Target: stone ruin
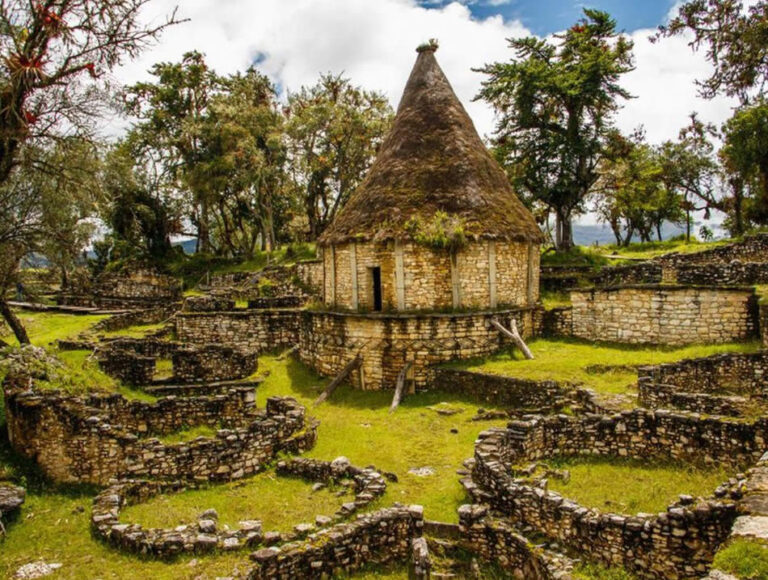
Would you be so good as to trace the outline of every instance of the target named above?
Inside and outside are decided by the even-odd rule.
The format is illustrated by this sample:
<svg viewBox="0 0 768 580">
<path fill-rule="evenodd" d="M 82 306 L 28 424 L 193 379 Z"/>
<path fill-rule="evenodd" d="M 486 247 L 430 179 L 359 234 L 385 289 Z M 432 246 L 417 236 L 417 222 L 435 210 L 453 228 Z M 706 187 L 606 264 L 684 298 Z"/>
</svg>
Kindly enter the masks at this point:
<svg viewBox="0 0 768 580">
<path fill-rule="evenodd" d="M 150 270 L 139 268 L 119 273 L 106 272 L 97 277 L 90 287 L 80 289 L 75 293 L 62 293 L 57 296 L 58 305 L 91 308 L 95 307 L 105 309 L 125 309 L 132 310 L 167 304 L 171 302 L 177 303 L 181 301 L 182 295 L 182 286 L 179 279 Z"/>
</svg>

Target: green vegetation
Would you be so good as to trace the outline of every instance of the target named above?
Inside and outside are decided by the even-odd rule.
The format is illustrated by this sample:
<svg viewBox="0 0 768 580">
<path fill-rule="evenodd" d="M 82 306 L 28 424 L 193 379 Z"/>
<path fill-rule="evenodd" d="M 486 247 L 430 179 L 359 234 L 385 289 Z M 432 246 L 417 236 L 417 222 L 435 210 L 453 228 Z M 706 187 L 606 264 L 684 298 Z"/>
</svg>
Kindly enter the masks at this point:
<svg viewBox="0 0 768 580">
<path fill-rule="evenodd" d="M 191 441 L 199 437 L 203 437 L 210 438 L 215 436 L 217 432 L 216 428 L 206 425 L 200 425 L 192 428 L 187 428 L 169 435 L 158 437 L 161 442 L 167 444 L 174 444 Z"/>
<path fill-rule="evenodd" d="M 634 580 L 635 576 L 621 568 L 612 567 L 608 568 L 602 565 L 594 563 L 581 563 L 574 568 L 573 577 L 579 580 Z"/>
<path fill-rule="evenodd" d="M 717 553 L 712 567 L 745 580 L 768 580 L 768 545 L 758 540 L 746 539 L 739 539 L 731 542 Z"/>
<path fill-rule="evenodd" d="M 639 513 L 657 513 L 665 510 L 668 505 L 677 500 L 680 494 L 688 494 L 697 497 L 710 497 L 715 489 L 733 474 L 725 468 L 685 465 L 679 463 L 623 458 L 589 457 L 553 458 L 546 463 L 556 469 L 570 471 L 570 479 L 567 483 L 554 477 L 549 478 L 549 488 L 586 507 L 596 508 L 602 511 L 632 515 Z"/>
<path fill-rule="evenodd" d="M 614 255 L 629 257 L 636 259 L 651 259 L 669 253 L 693 253 L 706 250 L 732 242 L 734 240 L 720 240 L 712 242 L 701 242 L 693 238 L 689 243 L 679 237 L 670 240 L 640 243 L 634 243 L 627 246 L 618 246 L 614 244 L 594 248 L 595 251 L 607 257 Z"/>
<path fill-rule="evenodd" d="M 119 337 L 142 338 L 159 331 L 165 327 L 165 323 L 159 323 L 155 324 L 138 325 L 127 328 L 103 333 L 107 337 Z"/>
<path fill-rule="evenodd" d="M 540 299 L 544 308 L 549 310 L 560 307 L 570 306 L 571 304 L 570 292 L 566 291 L 558 292 L 545 291 L 540 293 Z"/>
<path fill-rule="evenodd" d="M 333 515 L 343 503 L 352 500 L 353 495 L 348 492 L 341 496 L 335 495 L 341 488 L 327 488 L 312 492 L 312 483 L 300 479 L 277 476 L 272 470 L 244 480 L 176 494 L 158 496 L 145 503 L 126 508 L 121 515 L 121 521 L 141 524 L 146 527 L 156 527 L 171 528 L 184 523 L 194 523 L 203 511 L 210 508 L 216 509 L 219 515 L 219 524 L 237 528 L 239 521 L 250 519 L 261 519 L 265 531 L 289 532 L 298 523 L 313 523 L 316 515 Z"/>
<path fill-rule="evenodd" d="M 626 393 L 632 390 L 637 378 L 632 367 L 665 363 L 690 358 L 702 357 L 724 352 L 756 352 L 760 347 L 758 342 L 736 343 L 721 345 L 696 345 L 676 348 L 668 347 L 625 345 L 601 343 L 591 343 L 574 339 L 535 339 L 528 344 L 536 358 L 528 362 L 517 351 L 505 352 L 480 360 L 451 363 L 450 366 L 482 372 L 536 380 L 553 380 L 580 384 L 600 392 L 614 394 Z"/>
<path fill-rule="evenodd" d="M 46 347 L 57 340 L 75 337 L 86 330 L 99 321 L 108 317 L 104 315 L 75 315 L 63 313 L 54 313 L 21 311 L 16 313 L 27 329 L 32 342 L 36 346 Z M 18 344 L 6 327 L 0 325 L 0 332 L 7 331 L 5 335 L 1 333 L 0 338 L 11 344 Z"/>
<path fill-rule="evenodd" d="M 541 258 L 541 266 L 590 266 L 597 269 L 609 264 L 609 260 L 604 256 L 599 247 L 576 246 L 568 251 L 555 252 L 550 249 L 543 251 Z"/>
</svg>

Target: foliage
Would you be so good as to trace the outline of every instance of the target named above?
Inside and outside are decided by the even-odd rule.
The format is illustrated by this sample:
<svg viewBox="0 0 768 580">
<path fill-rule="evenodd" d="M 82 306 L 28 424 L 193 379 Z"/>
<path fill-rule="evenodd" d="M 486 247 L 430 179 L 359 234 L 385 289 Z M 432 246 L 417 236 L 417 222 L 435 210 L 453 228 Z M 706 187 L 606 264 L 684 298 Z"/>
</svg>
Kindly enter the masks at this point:
<svg viewBox="0 0 768 580">
<path fill-rule="evenodd" d="M 768 45 L 765 41 L 768 30 L 768 2 L 761 0 L 749 4 L 746 10 L 741 0 L 689 0 L 679 7 L 677 16 L 666 25 L 661 27 L 658 37 L 679 35 L 693 32 L 689 45 L 695 49 L 706 47 L 706 56 L 715 69 L 709 78 L 699 82 L 702 95 L 706 98 L 713 98 L 719 94 L 738 97 L 745 104 L 753 92 L 761 93 L 765 87 L 768 71 Z"/>
<path fill-rule="evenodd" d="M 294 181 L 299 189 L 305 213 L 308 239 L 314 241 L 330 222 L 363 178 L 380 147 L 393 117 L 393 113 L 385 95 L 357 87 L 341 76 L 326 74 L 313 87 L 302 87 L 298 92 L 289 94 L 288 105 L 285 110 L 289 158 Z"/>
<path fill-rule="evenodd" d="M 730 542 L 714 556 L 713 568 L 728 573 L 745 580 L 768 580 L 768 545 L 757 539 L 741 538 Z"/>
<path fill-rule="evenodd" d="M 661 241 L 661 228 L 665 221 L 678 222 L 683 218 L 680 200 L 674 188 L 667 188 L 664 178 L 664 168 L 659 151 L 645 143 L 644 135 L 637 131 L 628 139 L 618 134 L 612 138 L 611 153 L 602 163 L 599 169 L 600 177 L 593 191 L 596 202 L 595 207 L 599 219 L 609 224 L 615 236 L 617 245 L 629 245 L 634 234 L 638 234 L 643 242 L 650 242 L 653 230 Z"/>
<path fill-rule="evenodd" d="M 665 511 L 668 505 L 678 500 L 679 494 L 688 494 L 697 497 L 710 497 L 716 488 L 733 474 L 723 467 L 687 465 L 674 462 L 591 456 L 579 457 L 555 458 L 545 461 L 551 468 L 569 471 L 570 479 L 566 482 L 553 476 L 548 479 L 549 488 L 588 508 L 595 508 L 605 512 L 633 515 L 640 513 L 656 513 Z"/>
<path fill-rule="evenodd" d="M 610 262 L 595 249 L 583 246 L 575 246 L 567 251 L 558 252 L 546 251 L 541 254 L 541 266 L 590 266 L 597 270 Z"/>
<path fill-rule="evenodd" d="M 416 243 L 438 250 L 458 251 L 467 245 L 467 241 L 464 230 L 464 223 L 462 219 L 456 216 L 451 216 L 444 212 L 438 210 L 426 224 L 417 217 L 413 217 L 406 225 L 406 229 Z"/>
<path fill-rule="evenodd" d="M 555 244 L 558 250 L 568 250 L 574 245 L 571 224 L 573 216 L 584 210 L 584 201 L 598 178 L 598 166 L 606 151 L 606 139 L 613 129 L 613 117 L 618 108 L 617 101 L 631 96 L 619 84 L 621 77 L 633 69 L 632 42 L 616 32 L 616 23 L 605 12 L 584 9 L 585 17 L 563 34 L 555 36 L 554 42 L 533 37 L 509 40 L 516 56 L 512 62 L 488 64 L 479 71 L 489 76 L 478 96 L 492 105 L 499 116 L 494 139 L 496 154 L 508 171 L 513 182 L 556 216 Z"/>
</svg>

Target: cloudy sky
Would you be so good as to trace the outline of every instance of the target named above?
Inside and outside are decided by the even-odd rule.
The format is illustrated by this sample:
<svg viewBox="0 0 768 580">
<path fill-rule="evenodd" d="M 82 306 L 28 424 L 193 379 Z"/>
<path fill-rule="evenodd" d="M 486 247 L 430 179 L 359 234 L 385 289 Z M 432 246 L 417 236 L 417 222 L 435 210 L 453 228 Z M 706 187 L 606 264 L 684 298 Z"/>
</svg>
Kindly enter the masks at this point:
<svg viewBox="0 0 768 580">
<path fill-rule="evenodd" d="M 701 54 L 694 54 L 683 38 L 667 39 L 652 45 L 648 39 L 657 25 L 665 22 L 674 7 L 674 0 L 408 0 L 152 0 L 145 17 L 154 22 L 178 5 L 179 16 L 190 20 L 166 32 L 161 41 L 138 60 L 115 72 L 119 80 L 131 82 L 147 77 L 147 71 L 154 62 L 178 60 L 185 51 L 196 49 L 206 53 L 209 62 L 219 73 L 229 73 L 255 63 L 285 92 L 314 82 L 322 72 L 343 73 L 356 84 L 384 92 L 396 107 L 416 55 L 414 48 L 431 37 L 441 41 L 437 57 L 482 136 L 493 131 L 493 114 L 483 102 L 472 102 L 483 76 L 470 70 L 491 61 L 510 59 L 507 38 L 535 34 L 543 37 L 564 29 L 577 20 L 584 5 L 609 11 L 617 20 L 620 28 L 635 41 L 636 70 L 625 77 L 624 84 L 636 98 L 626 103 L 617 121 L 625 132 L 643 124 L 651 142 L 675 137 L 692 111 L 698 111 L 704 120 L 719 123 L 727 118 L 733 104 L 725 100 L 705 101 L 697 98 L 694 79 L 706 77 L 709 67 Z"/>
</svg>

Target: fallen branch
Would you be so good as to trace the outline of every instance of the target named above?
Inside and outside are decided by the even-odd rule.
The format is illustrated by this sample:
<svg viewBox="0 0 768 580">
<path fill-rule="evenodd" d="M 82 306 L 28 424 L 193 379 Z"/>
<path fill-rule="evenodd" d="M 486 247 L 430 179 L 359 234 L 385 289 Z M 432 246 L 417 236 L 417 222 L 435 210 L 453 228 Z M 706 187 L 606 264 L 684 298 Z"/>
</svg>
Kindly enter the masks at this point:
<svg viewBox="0 0 768 580">
<path fill-rule="evenodd" d="M 412 361 L 408 361 L 401 370 L 398 376 L 395 392 L 391 406 L 389 412 L 391 413 L 395 411 L 400 404 L 404 389 L 406 376 L 408 371 L 412 365 Z"/>
<path fill-rule="evenodd" d="M 526 359 L 533 360 L 534 356 L 526 344 L 518 331 L 515 319 L 512 319 L 511 326 L 511 330 L 506 329 L 497 319 L 492 319 L 490 323 L 504 335 L 511 339 L 521 351 Z"/>
<path fill-rule="evenodd" d="M 333 380 L 319 397 L 314 401 L 313 406 L 317 406 L 327 400 L 335 390 L 349 375 L 354 370 L 359 367 L 362 362 L 361 356 L 357 356 L 348 363 Z"/>
</svg>

